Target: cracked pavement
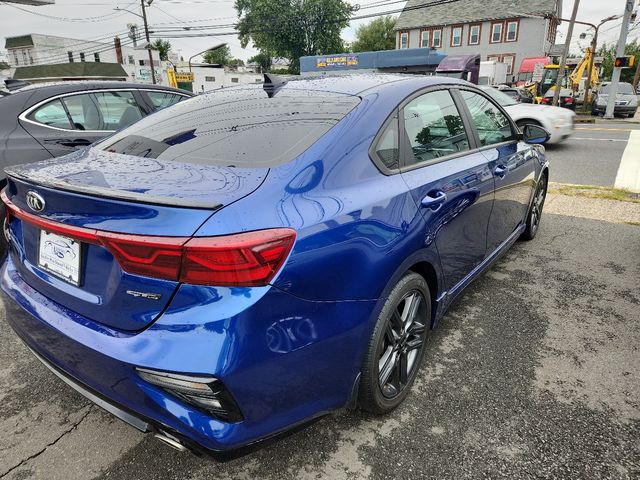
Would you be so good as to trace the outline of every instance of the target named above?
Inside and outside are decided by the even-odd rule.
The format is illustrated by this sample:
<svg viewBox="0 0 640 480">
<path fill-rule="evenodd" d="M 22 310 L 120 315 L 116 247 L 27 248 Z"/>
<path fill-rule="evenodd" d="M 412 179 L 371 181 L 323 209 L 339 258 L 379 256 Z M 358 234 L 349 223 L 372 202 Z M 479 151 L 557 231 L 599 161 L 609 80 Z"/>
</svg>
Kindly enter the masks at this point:
<svg viewBox="0 0 640 480">
<path fill-rule="evenodd" d="M 331 414 L 305 429 L 246 456 L 224 463 L 175 451 L 142 434 L 89 403 L 55 377 L 30 354 L 5 323 L 3 310 L 0 320 L 0 479 L 195 479 L 218 478 L 251 479 L 540 478 L 629 479 L 640 478 L 640 226 L 623 224 L 582 200 L 558 201 L 551 198 L 538 236 L 533 242 L 520 242 L 464 292 L 430 336 L 423 365 L 408 401 L 390 415 L 378 417 L 351 410 Z"/>
</svg>

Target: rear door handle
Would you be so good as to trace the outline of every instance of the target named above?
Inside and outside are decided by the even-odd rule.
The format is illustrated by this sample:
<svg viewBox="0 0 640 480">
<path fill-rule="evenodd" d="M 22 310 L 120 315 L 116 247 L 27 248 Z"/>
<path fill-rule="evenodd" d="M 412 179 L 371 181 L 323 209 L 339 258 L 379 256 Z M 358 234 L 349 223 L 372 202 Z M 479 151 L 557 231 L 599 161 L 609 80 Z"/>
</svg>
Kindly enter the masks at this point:
<svg viewBox="0 0 640 480">
<path fill-rule="evenodd" d="M 435 211 L 441 206 L 441 204 L 445 202 L 446 198 L 446 194 L 442 191 L 438 190 L 438 191 L 430 193 L 422 199 L 421 203 L 422 207 L 429 208 Z"/>
<path fill-rule="evenodd" d="M 507 172 L 507 168 L 503 165 L 498 165 L 494 170 L 494 174 L 499 177 L 502 178 L 503 178 L 506 176 Z"/>
</svg>

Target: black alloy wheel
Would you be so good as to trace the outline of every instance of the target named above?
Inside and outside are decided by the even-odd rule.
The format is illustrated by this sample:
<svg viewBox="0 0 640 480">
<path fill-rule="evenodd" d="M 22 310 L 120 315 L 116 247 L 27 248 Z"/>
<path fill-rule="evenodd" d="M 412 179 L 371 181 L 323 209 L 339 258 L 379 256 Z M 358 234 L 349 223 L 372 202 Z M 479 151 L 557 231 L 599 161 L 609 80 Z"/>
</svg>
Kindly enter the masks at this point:
<svg viewBox="0 0 640 480">
<path fill-rule="evenodd" d="M 535 237 L 540 225 L 544 203 L 545 201 L 547 189 L 547 177 L 545 173 L 539 180 L 527 218 L 526 228 L 521 237 L 523 240 L 531 240 Z"/>
</svg>

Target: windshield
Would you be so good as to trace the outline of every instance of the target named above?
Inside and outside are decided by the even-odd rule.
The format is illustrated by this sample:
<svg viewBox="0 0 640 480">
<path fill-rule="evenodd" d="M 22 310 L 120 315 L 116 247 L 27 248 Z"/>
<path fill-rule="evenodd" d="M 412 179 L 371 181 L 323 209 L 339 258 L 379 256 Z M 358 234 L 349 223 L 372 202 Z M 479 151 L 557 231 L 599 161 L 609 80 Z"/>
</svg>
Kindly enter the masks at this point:
<svg viewBox="0 0 640 480">
<path fill-rule="evenodd" d="M 239 89 L 222 89 L 189 99 L 151 115 L 98 143 L 95 148 L 111 152 L 149 158 L 198 164 L 246 168 L 275 166 L 295 159 L 320 138 L 360 102 L 360 97 L 327 92 L 287 89 L 283 89 L 270 98 L 262 88 L 243 88 Z"/>
<path fill-rule="evenodd" d="M 481 87 L 481 89 L 488 93 L 491 97 L 501 105 L 507 107 L 505 106 L 515 105 L 517 102 L 513 98 L 506 94 L 492 87 Z"/>
<path fill-rule="evenodd" d="M 635 93 L 631 84 L 627 83 L 618 83 L 617 88 L 617 93 L 620 94 L 630 95 L 634 95 Z M 606 84 L 601 87 L 600 93 L 606 94 L 610 94 L 610 84 Z"/>
</svg>

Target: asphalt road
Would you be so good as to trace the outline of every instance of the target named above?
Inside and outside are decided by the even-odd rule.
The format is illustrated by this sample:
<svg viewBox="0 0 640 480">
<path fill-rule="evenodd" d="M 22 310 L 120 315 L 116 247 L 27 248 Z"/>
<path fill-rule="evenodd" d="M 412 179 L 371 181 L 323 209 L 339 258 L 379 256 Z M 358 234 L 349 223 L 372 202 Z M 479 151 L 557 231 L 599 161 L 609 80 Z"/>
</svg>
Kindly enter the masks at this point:
<svg viewBox="0 0 640 480">
<path fill-rule="evenodd" d="M 544 216 L 539 236 L 533 242 L 519 243 L 488 272 L 474 283 L 455 304 L 429 339 L 427 355 L 414 389 L 404 405 L 388 416 L 376 417 L 356 411 L 339 412 L 254 453 L 222 464 L 173 450 L 121 423 L 68 388 L 33 358 L 8 327 L 0 311 L 0 465 L 0 478 L 7 479 L 251 479 L 301 479 L 494 478 L 631 479 L 640 477 L 640 288 L 640 227 L 567 216 L 557 206 Z"/>
<path fill-rule="evenodd" d="M 565 183 L 606 186 L 613 187 L 620 164 L 623 153 L 632 130 L 640 130 L 640 124 L 618 122 L 620 123 L 577 124 L 574 134 L 560 144 L 547 146 L 547 153 L 553 167 L 550 181 Z"/>
</svg>

